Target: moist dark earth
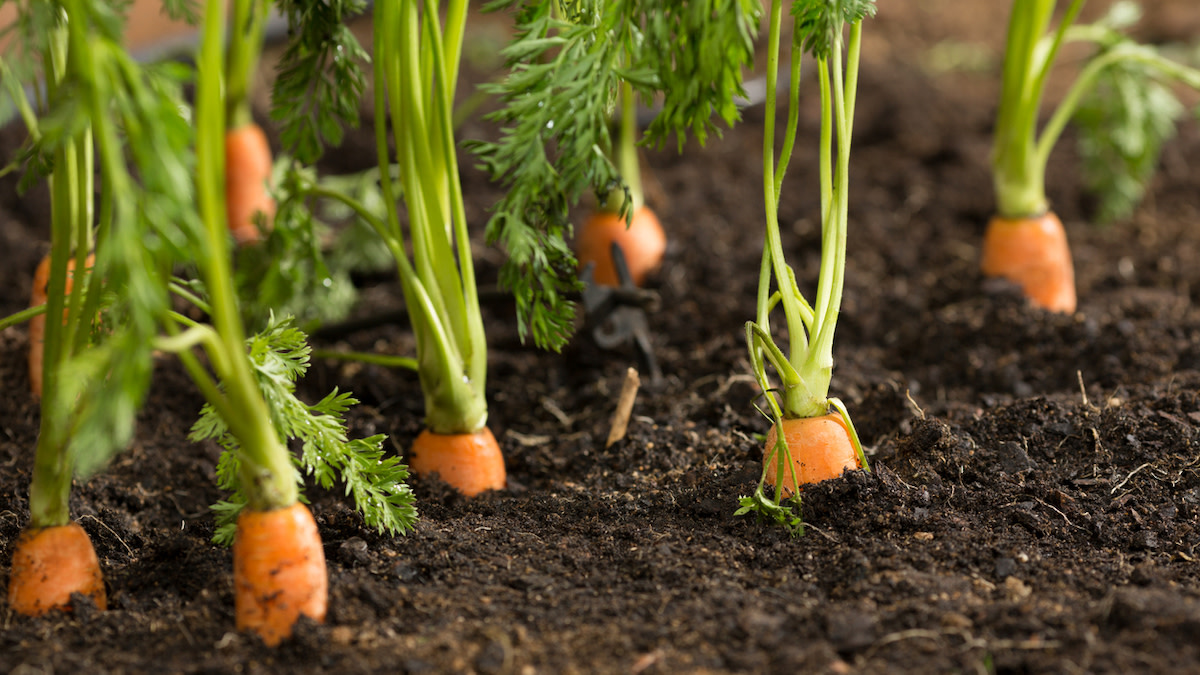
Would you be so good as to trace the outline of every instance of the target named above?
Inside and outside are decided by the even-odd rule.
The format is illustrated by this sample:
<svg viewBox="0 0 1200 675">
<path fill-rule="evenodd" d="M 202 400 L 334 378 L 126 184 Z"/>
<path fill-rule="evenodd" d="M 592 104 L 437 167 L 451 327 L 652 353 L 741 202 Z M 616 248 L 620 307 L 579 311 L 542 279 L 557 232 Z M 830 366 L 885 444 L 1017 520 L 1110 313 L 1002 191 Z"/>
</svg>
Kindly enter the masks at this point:
<svg viewBox="0 0 1200 675">
<path fill-rule="evenodd" d="M 603 447 L 631 351 L 600 351 L 584 332 L 561 354 L 541 352 L 518 342 L 511 303 L 488 300 L 490 424 L 508 457 L 509 489 L 466 501 L 434 479 L 413 479 L 422 518 L 413 533 L 392 539 L 367 529 L 339 492 L 308 487 L 328 558 L 332 597 L 325 624 L 301 623 L 294 638 L 273 650 L 233 628 L 230 551 L 211 544 L 216 448 L 185 439 L 202 401 L 174 362 L 162 361 L 133 446 L 101 474 L 77 482 L 71 507 L 97 546 L 107 578 L 111 609 L 29 620 L 3 610 L 0 672 L 664 673 L 669 672 L 995 673 L 1200 673 L 1200 310 L 1200 128 L 1190 119 L 1166 150 L 1145 203 L 1128 219 L 1097 228 L 1069 135 L 1052 157 L 1046 187 L 1074 245 L 1080 301 L 1075 315 L 1052 315 L 1030 308 L 1012 288 L 982 279 L 976 267 L 983 227 L 993 208 L 987 160 L 1007 4 L 889 0 L 868 25 L 854 145 L 849 258 L 832 393 L 846 400 L 872 459 L 873 473 L 855 472 L 804 491 L 804 538 L 732 513 L 756 485 L 767 421 L 755 410 L 742 327 L 752 317 L 761 241 L 761 107 L 709 147 L 646 153 L 650 197 L 673 241 L 663 268 L 649 285 L 662 300 L 649 319 L 665 382 L 640 392 L 626 440 Z M 24 327 L 0 332 L 0 578 L 7 578 L 12 543 L 24 523 L 38 412 L 27 396 Z M 336 384 L 363 399 L 351 418 L 355 434 L 387 433 L 400 453 L 420 430 L 422 400 L 415 377 L 406 372 L 317 362 L 301 391 L 313 400 Z M 818 255 L 815 94 L 807 87 L 799 144 L 780 205 L 786 249 L 805 289 L 812 289 Z M 23 308 L 33 267 L 46 249 L 46 211 L 37 194 L 19 199 L 9 179 L 0 198 L 0 314 Z M 1137 36 L 1154 43 L 1186 43 L 1200 33 L 1200 6 L 1178 0 L 1148 3 Z M 400 351 L 412 343 L 404 325 L 386 325 L 317 346 Z M 469 217 L 479 230 L 498 189 L 468 168 Z M 367 288 L 356 317 L 384 315 L 400 306 L 394 281 Z M 353 170 L 369 140 L 359 135 L 325 169 Z M 500 255 L 478 244 L 480 277 L 493 280 Z M 462 137 L 496 133 L 483 122 L 471 121 Z M 1 145 L 10 153 L 22 132 L 8 128 Z"/>
</svg>

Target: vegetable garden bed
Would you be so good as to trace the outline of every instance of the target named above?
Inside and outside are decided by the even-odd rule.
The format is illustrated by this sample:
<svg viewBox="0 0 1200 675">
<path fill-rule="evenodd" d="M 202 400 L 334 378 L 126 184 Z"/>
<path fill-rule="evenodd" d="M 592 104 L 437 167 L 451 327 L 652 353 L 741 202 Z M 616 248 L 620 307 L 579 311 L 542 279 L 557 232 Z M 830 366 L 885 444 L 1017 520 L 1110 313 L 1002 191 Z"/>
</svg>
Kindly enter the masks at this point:
<svg viewBox="0 0 1200 675">
<path fill-rule="evenodd" d="M 6 612 L 0 636 L 0 670 L 7 672 L 797 672 L 1186 672 L 1200 668 L 1200 390 L 1200 128 L 1190 120 L 1166 149 L 1147 201 L 1130 218 L 1103 229 L 1086 224 L 1095 204 L 1082 190 L 1069 137 L 1051 158 L 1045 186 L 1075 251 L 1079 309 L 1069 316 L 1034 310 L 1011 285 L 984 281 L 978 270 L 979 240 L 994 206 L 988 163 L 1006 4 L 887 0 L 866 27 L 856 115 L 848 261 L 833 391 L 850 406 L 873 468 L 804 491 L 804 538 L 732 513 L 758 482 L 766 420 L 756 410 L 742 325 L 753 313 L 762 241 L 762 109 L 748 108 L 744 122 L 703 148 L 647 153 L 646 200 L 659 214 L 671 242 L 663 268 L 647 285 L 662 296 L 649 322 L 664 384 L 640 391 L 627 438 L 605 449 L 610 417 L 632 352 L 602 352 L 582 333 L 559 355 L 520 345 L 509 301 L 485 294 L 483 311 L 489 342 L 488 418 L 508 461 L 509 489 L 468 500 L 432 479 L 412 479 L 421 518 L 408 536 L 380 536 L 334 491 L 308 486 L 330 572 L 329 614 L 323 626 L 305 621 L 277 650 L 234 630 L 230 552 L 211 543 L 218 447 L 186 440 L 203 400 L 175 360 L 161 362 L 131 450 L 73 490 L 72 511 L 94 542 L 107 578 L 109 609 L 29 620 Z M 0 575 L 7 579 L 12 544 L 25 522 L 38 408 L 28 397 L 23 326 L 0 331 Z M 413 373 L 317 360 L 300 390 L 311 401 L 338 385 L 363 400 L 348 416 L 355 437 L 385 432 L 399 451 L 421 431 L 423 398 Z M 819 248 L 815 106 L 806 106 L 780 207 L 784 246 L 803 286 L 814 282 Z M 6 177 L 0 199 L 0 317 L 25 307 L 32 270 L 45 252 L 48 212 L 41 193 L 20 199 Z M 1149 1 L 1137 37 L 1148 42 L 1186 41 L 1200 34 L 1200 9 L 1190 0 Z M 343 346 L 400 353 L 411 348 L 411 333 L 403 323 L 351 332 Z M 463 158 L 468 220 L 477 230 L 500 191 Z M 329 170 L 360 170 L 373 161 L 371 133 L 362 130 L 324 160 Z M 396 284 L 372 279 L 354 316 L 379 316 L 401 306 Z M 474 248 L 482 284 L 494 283 L 499 261 L 481 245 Z M 460 139 L 496 133 L 483 122 L 468 121 Z M 6 159 L 22 134 L 9 128 L 0 146 Z M 948 54 L 979 67 L 943 70 Z"/>
</svg>

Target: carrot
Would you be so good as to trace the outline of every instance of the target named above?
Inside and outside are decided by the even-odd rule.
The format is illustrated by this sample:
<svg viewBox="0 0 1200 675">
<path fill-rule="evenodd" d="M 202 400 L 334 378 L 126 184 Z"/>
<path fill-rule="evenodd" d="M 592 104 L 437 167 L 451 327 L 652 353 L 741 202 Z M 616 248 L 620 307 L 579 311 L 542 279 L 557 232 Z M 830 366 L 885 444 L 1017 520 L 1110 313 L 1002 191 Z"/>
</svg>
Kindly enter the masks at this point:
<svg viewBox="0 0 1200 675">
<path fill-rule="evenodd" d="M 1076 309 L 1076 297 L 1073 264 L 1065 232 L 1059 218 L 1052 212 L 1047 211 L 1043 215 L 1024 218 L 994 217 L 988 225 L 983 243 L 981 269 L 986 276 L 1006 278 L 1020 285 L 1024 293 L 1034 305 L 1053 312 L 1070 313 Z"/>
<path fill-rule="evenodd" d="M 846 470 L 860 468 L 860 463 L 846 425 L 838 412 L 816 417 L 782 418 L 784 436 L 795 471 L 795 481 L 788 467 L 783 466 L 783 493 L 789 495 L 796 491 L 797 482 L 800 486 L 838 477 Z M 775 452 L 775 444 L 778 437 L 778 427 L 773 425 L 766 438 L 766 460 L 769 464 L 765 473 L 767 483 L 773 486 L 777 483 L 779 464 L 783 453 Z"/>
<path fill-rule="evenodd" d="M 577 257 L 581 267 L 590 262 L 595 262 L 593 278 L 594 283 L 613 286 L 619 283 L 611 255 L 611 244 L 615 242 L 621 247 L 634 283 L 640 286 L 645 278 L 661 264 L 666 248 L 666 235 L 658 219 L 652 210 L 643 205 L 635 209 L 628 227 L 624 218 L 614 212 L 602 210 L 596 212 L 587 220 L 576 236 L 575 247 Z"/>
<path fill-rule="evenodd" d="M 443 481 L 455 488 L 469 498 L 488 490 L 498 490 L 506 487 L 506 473 L 503 457 L 494 435 L 486 426 L 474 433 L 449 434 L 435 433 L 427 429 L 421 433 L 413 443 L 410 454 L 409 468 L 415 473 L 425 475 L 437 473 Z"/>
<path fill-rule="evenodd" d="M 240 514 L 233 549 L 236 624 L 239 630 L 250 630 L 258 634 L 268 646 L 275 646 L 291 634 L 293 626 L 301 614 L 320 622 L 324 620 L 327 608 L 327 574 L 323 549 L 317 526 L 308 508 L 298 501 L 291 506 L 265 511 L 246 509 Z"/>
<path fill-rule="evenodd" d="M 226 165 L 226 203 L 228 227 L 238 243 L 242 245 L 259 241 L 263 236 L 255 222 L 256 214 L 262 213 L 268 230 L 276 209 L 276 204 L 269 191 L 268 184 L 272 167 L 272 157 L 270 148 L 263 130 L 256 123 L 250 122 L 226 131 L 225 139 Z"/>
<path fill-rule="evenodd" d="M 29 371 L 31 391 L 35 398 L 41 398 L 43 382 L 43 363 L 45 332 L 45 314 L 40 314 L 29 320 Z M 47 290 L 51 265 L 51 258 L 48 253 L 41 261 L 35 271 L 30 303 L 31 308 L 47 303 Z M 66 281 L 65 293 L 70 294 L 73 287 L 73 271 L 75 267 L 75 258 L 71 257 L 67 262 L 68 275 Z M 89 254 L 86 262 L 89 268 L 94 264 L 94 254 Z M 66 310 L 64 310 L 64 323 L 66 320 Z"/>
<path fill-rule="evenodd" d="M 87 533 L 75 522 L 65 525 L 25 529 L 15 543 L 8 592 L 9 609 L 28 616 L 40 616 L 52 610 L 72 611 L 70 596 L 75 592 L 90 597 L 99 609 L 106 609 L 107 603 L 104 583 L 97 556 Z"/>
</svg>

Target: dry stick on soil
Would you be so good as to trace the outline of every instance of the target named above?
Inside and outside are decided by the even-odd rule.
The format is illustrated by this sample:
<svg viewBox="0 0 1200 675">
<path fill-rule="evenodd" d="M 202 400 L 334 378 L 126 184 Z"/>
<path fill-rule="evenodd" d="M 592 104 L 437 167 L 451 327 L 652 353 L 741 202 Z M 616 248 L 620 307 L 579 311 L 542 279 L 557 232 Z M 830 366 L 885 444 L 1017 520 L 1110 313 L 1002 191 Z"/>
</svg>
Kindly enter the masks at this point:
<svg viewBox="0 0 1200 675">
<path fill-rule="evenodd" d="M 640 379 L 636 368 L 629 367 L 627 371 L 619 397 L 617 407 L 613 415 L 605 447 L 608 448 L 625 437 L 633 407 L 640 384 Z"/>
</svg>

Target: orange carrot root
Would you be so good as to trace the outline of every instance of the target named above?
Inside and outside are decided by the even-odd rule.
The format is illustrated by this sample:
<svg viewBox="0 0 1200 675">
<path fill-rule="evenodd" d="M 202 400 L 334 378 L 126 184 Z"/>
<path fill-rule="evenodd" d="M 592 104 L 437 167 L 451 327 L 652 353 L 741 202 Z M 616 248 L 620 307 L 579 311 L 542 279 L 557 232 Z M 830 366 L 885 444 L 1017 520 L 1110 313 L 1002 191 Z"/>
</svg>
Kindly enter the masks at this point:
<svg viewBox="0 0 1200 675">
<path fill-rule="evenodd" d="M 41 397 L 43 386 L 43 364 L 45 332 L 45 314 L 41 314 L 29 320 L 29 371 L 31 392 L 36 399 Z M 48 253 L 41 261 L 35 271 L 30 303 L 31 308 L 47 303 L 47 292 L 51 263 Z M 73 288 L 73 273 L 75 266 L 75 258 L 71 257 L 67 263 L 68 275 L 66 280 L 65 293 L 70 294 Z M 89 269 L 94 263 L 94 254 L 89 254 L 86 260 Z M 66 310 L 64 310 L 64 323 L 66 320 Z"/>
<path fill-rule="evenodd" d="M 22 532 L 14 547 L 11 575 L 8 588 L 8 605 L 13 611 L 29 616 L 40 616 L 52 610 L 73 611 L 70 600 L 73 593 L 79 593 L 92 599 L 101 611 L 107 608 L 106 593 L 97 555 L 87 534 L 78 524 L 73 522 L 66 525 L 27 529 Z"/>
<path fill-rule="evenodd" d="M 320 622 L 324 620 L 327 608 L 328 579 L 321 539 L 315 521 L 307 507 L 298 502 L 288 507 L 267 511 L 254 511 L 246 509 L 240 514 L 233 548 L 236 622 L 238 630 L 249 630 L 258 634 L 268 646 L 275 646 L 291 635 L 294 624 L 302 614 Z"/>
<path fill-rule="evenodd" d="M 269 191 L 268 184 L 272 167 L 272 157 L 270 148 L 263 130 L 256 123 L 248 123 L 237 128 L 228 130 L 225 137 L 226 165 L 226 199 L 228 226 L 239 245 L 260 241 L 262 235 L 255 223 L 255 215 L 260 212 L 265 215 L 266 225 L 269 230 L 277 206 Z"/>
<path fill-rule="evenodd" d="M 782 419 L 784 435 L 795 470 L 796 483 L 785 465 L 783 476 L 783 490 L 787 496 L 795 491 L 797 481 L 801 486 L 839 477 L 845 470 L 861 468 L 846 425 L 839 414 L 835 413 L 817 417 Z M 770 465 L 767 471 L 766 482 L 772 486 L 776 485 L 779 462 L 783 459 L 782 454 L 773 451 L 779 429 L 773 425 L 767 435 L 764 455 L 769 459 Z"/>
<path fill-rule="evenodd" d="M 467 434 L 437 434 L 427 430 L 423 431 L 412 444 L 409 460 L 409 470 L 421 475 L 439 474 L 441 479 L 468 497 L 472 497 L 487 490 L 500 490 L 506 486 L 506 472 L 502 455 L 496 440 L 489 428 L 485 427 L 478 432 Z"/>
<path fill-rule="evenodd" d="M 666 235 L 658 219 L 650 208 L 643 206 L 635 211 L 628 229 L 623 218 L 612 212 L 598 211 L 590 217 L 576 235 L 575 248 L 580 267 L 595 261 L 593 280 L 598 284 L 614 286 L 619 283 L 610 252 L 611 244 L 615 241 L 621 247 L 634 283 L 640 286 L 647 276 L 659 267 L 664 256 L 667 244 Z"/>
<path fill-rule="evenodd" d="M 1008 279 L 1020 285 L 1025 294 L 1035 306 L 1054 312 L 1071 313 L 1076 309 L 1076 296 L 1073 264 L 1064 228 L 1058 217 L 1051 211 L 1043 215 L 1029 218 L 1010 219 L 997 216 L 990 221 L 986 231 L 983 246 L 981 268 L 984 275 Z"/>
</svg>

